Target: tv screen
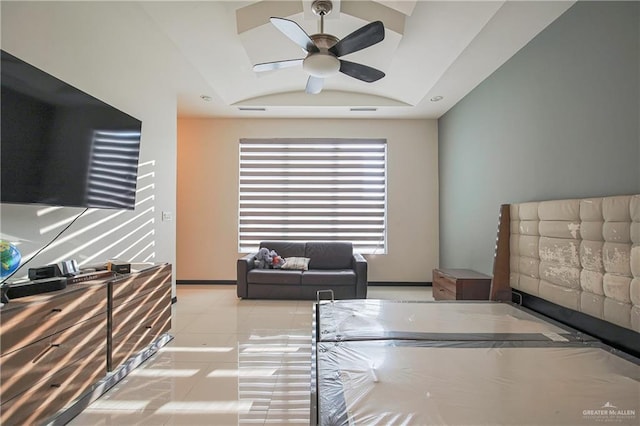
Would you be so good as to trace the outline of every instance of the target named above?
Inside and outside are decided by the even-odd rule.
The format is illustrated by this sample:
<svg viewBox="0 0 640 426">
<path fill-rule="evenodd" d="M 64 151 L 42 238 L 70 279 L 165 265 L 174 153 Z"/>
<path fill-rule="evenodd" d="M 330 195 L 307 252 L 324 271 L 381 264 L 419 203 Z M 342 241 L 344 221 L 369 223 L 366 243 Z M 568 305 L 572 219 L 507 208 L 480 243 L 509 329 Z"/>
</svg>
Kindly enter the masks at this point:
<svg viewBox="0 0 640 426">
<path fill-rule="evenodd" d="M 125 209 L 134 209 L 141 131 L 141 121 L 95 98 L 6 52 L 1 50 L 1 81 L 0 186 L 0 199 L 1 203 L 39 204 L 60 206 Z"/>
</svg>

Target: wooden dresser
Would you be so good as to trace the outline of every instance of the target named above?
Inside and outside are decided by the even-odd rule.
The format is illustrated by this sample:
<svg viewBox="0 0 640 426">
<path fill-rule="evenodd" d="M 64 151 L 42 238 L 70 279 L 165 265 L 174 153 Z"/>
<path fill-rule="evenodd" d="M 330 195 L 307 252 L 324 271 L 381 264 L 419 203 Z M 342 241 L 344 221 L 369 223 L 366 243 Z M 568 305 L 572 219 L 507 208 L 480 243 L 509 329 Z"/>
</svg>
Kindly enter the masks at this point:
<svg viewBox="0 0 640 426">
<path fill-rule="evenodd" d="M 108 370 L 113 371 L 124 362 L 171 328 L 171 265 L 166 264 L 135 274 L 127 275 L 114 279 L 109 283 L 110 325 Z"/>
<path fill-rule="evenodd" d="M 0 425 L 36 425 L 55 420 L 62 424 L 79 412 L 87 404 L 127 374 L 136 364 L 131 360 L 140 357 L 139 353 L 169 330 L 171 326 L 171 264 L 152 265 L 139 272 L 104 278 L 69 285 L 62 290 L 15 299 L 0 308 Z M 117 374 L 108 374 L 121 367 Z"/>
<path fill-rule="evenodd" d="M 88 390 L 107 373 L 107 285 L 105 280 L 76 284 L 59 291 L 17 299 L 2 307 L 0 319 L 2 326 L 0 338 L 0 383 L 1 403 L 0 424 L 7 425 L 37 424 Z"/>
<path fill-rule="evenodd" d="M 491 283 L 491 277 L 487 275 L 471 270 L 465 269 L 434 269 L 432 281 L 433 287 L 433 296 L 435 300 L 489 300 L 489 295 Z"/>
</svg>

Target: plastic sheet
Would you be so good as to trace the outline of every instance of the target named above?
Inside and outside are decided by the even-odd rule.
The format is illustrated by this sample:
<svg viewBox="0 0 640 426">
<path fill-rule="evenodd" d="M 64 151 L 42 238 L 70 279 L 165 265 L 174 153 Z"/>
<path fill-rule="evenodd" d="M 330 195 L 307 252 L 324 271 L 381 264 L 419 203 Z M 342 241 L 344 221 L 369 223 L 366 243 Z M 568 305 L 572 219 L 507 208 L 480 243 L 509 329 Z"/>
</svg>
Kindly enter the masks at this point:
<svg viewBox="0 0 640 426">
<path fill-rule="evenodd" d="M 576 333 L 535 316 L 511 304 L 492 302 L 402 302 L 365 299 L 320 303 L 319 308 L 320 341 L 392 339 L 441 340 L 522 340 L 567 341 L 576 339 Z"/>
<path fill-rule="evenodd" d="M 324 425 L 493 425 L 499 424 L 540 425 L 564 425 L 608 423 L 637 425 L 640 421 L 640 367 L 635 363 L 614 354 L 595 344 L 526 342 L 457 342 L 376 341 L 372 342 L 325 342 L 317 344 L 319 400 L 319 424 Z"/>
</svg>

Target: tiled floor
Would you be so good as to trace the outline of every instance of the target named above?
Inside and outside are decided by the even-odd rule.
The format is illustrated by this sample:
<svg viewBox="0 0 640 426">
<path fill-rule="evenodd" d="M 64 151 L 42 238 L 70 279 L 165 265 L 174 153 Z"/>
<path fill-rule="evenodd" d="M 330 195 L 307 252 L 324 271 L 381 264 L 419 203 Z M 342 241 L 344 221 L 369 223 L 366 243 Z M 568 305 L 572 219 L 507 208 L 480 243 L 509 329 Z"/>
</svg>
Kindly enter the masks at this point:
<svg viewBox="0 0 640 426">
<path fill-rule="evenodd" d="M 172 331 L 173 340 L 73 420 L 70 425 L 231 425 L 242 424 L 309 425 L 310 395 L 310 370 L 312 301 L 245 300 L 237 299 L 235 286 L 191 286 L 181 285 L 177 287 L 177 302 L 173 308 Z M 395 300 L 433 300 L 431 287 L 368 287 L 368 298 Z"/>
</svg>

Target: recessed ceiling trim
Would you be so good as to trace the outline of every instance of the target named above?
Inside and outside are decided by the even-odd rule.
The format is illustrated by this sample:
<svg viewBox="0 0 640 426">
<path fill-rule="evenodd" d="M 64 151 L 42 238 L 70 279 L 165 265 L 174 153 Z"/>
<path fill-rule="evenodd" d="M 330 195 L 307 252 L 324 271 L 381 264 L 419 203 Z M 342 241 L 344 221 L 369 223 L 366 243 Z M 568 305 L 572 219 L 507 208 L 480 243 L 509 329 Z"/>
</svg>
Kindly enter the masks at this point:
<svg viewBox="0 0 640 426">
<path fill-rule="evenodd" d="M 262 1 L 236 10 L 236 21 L 237 33 L 241 34 L 269 23 L 271 17 L 278 17 L 290 19 L 306 10 L 302 17 L 304 21 L 316 22 L 319 18 L 311 12 L 310 3 L 308 7 L 303 5 L 302 1 L 280 1 L 276 2 Z M 333 0 L 334 8 L 331 13 L 327 15 L 324 19 L 344 19 L 341 14 L 347 15 L 365 22 L 371 22 L 379 20 L 383 21 L 386 30 L 395 32 L 400 35 L 404 34 L 406 15 L 396 10 L 374 1 L 368 0 L 344 2 Z"/>
<path fill-rule="evenodd" d="M 302 92 L 298 91 L 267 95 L 240 101 L 233 104 L 234 106 L 241 107 L 292 106 L 299 107 L 334 107 L 338 106 L 345 107 L 407 107 L 411 105 L 397 100 L 381 96 L 359 93 L 331 90 L 327 90 L 312 96 Z"/>
</svg>

